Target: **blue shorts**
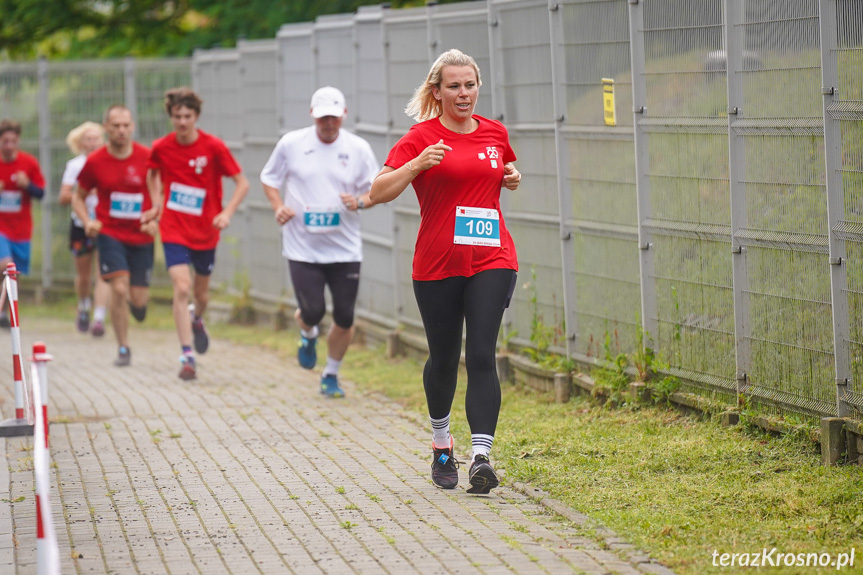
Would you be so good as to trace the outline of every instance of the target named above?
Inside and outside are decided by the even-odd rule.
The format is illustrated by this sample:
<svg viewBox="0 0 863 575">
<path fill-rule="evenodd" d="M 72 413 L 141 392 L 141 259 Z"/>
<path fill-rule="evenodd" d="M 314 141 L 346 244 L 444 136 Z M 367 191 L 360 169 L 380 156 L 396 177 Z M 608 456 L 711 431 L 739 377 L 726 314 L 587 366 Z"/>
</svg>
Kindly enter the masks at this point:
<svg viewBox="0 0 863 575">
<path fill-rule="evenodd" d="M 193 265 L 196 274 L 204 276 L 209 276 L 212 272 L 215 260 L 215 249 L 205 250 L 195 250 L 181 244 L 173 243 L 163 243 L 166 265 L 167 269 L 177 265 Z"/>
<path fill-rule="evenodd" d="M 12 259 L 16 266 L 18 272 L 25 274 L 29 274 L 31 245 L 30 241 L 22 241 L 18 242 L 9 240 L 0 233 L 0 260 L 7 259 Z"/>
<path fill-rule="evenodd" d="M 129 244 L 123 243 L 110 236 L 100 233 L 96 239 L 100 257 L 100 269 L 101 277 L 108 281 L 117 276 L 126 275 L 130 277 L 130 285 L 148 287 L 150 283 L 154 259 L 154 248 L 152 243 L 144 244 Z"/>
</svg>

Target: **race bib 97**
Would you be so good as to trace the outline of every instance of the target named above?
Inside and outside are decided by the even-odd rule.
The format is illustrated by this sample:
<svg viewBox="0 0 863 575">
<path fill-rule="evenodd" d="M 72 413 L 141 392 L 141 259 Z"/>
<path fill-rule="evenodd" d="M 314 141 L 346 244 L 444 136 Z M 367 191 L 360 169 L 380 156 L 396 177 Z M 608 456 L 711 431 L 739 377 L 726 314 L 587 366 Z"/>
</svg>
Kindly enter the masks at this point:
<svg viewBox="0 0 863 575">
<path fill-rule="evenodd" d="M 141 218 L 142 208 L 144 198 L 142 193 L 130 193 L 114 191 L 110 196 L 110 201 L 109 216 L 117 219 L 136 220 Z"/>
</svg>

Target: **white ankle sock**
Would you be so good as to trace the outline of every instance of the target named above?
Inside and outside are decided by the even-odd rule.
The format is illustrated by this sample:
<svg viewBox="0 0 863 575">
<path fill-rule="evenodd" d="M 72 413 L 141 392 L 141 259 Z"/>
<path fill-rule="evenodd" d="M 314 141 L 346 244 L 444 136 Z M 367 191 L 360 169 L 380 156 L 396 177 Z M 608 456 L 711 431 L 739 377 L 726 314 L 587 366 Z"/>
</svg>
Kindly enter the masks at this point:
<svg viewBox="0 0 863 575">
<path fill-rule="evenodd" d="M 317 338 L 319 334 L 318 326 L 314 326 L 311 330 L 307 331 L 302 329 L 300 331 L 301 335 L 309 339 Z"/>
<path fill-rule="evenodd" d="M 328 356 L 327 359 L 325 368 L 323 370 L 322 375 L 338 375 L 338 371 L 342 362 L 341 360 L 336 360 Z"/>
<path fill-rule="evenodd" d="M 104 322 L 106 314 L 106 310 L 104 306 L 100 306 L 95 308 L 93 316 L 94 321 L 100 322 Z"/>
<path fill-rule="evenodd" d="M 489 456 L 493 441 L 493 436 L 482 434 L 472 434 L 471 438 L 473 451 L 472 460 L 474 460 L 477 455 Z"/>
<path fill-rule="evenodd" d="M 451 446 L 450 423 L 450 416 L 449 414 L 443 418 L 437 419 L 429 418 L 433 429 L 433 445 L 439 449 L 447 449 Z"/>
</svg>

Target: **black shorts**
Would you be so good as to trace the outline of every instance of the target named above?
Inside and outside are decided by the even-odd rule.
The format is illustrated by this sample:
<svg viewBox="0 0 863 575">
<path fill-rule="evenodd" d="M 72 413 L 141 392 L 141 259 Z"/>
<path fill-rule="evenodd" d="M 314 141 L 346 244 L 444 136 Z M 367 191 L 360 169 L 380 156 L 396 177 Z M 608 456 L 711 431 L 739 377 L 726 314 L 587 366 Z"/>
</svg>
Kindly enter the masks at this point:
<svg viewBox="0 0 863 575">
<path fill-rule="evenodd" d="M 103 279 L 108 280 L 121 275 L 128 275 L 130 279 L 130 285 L 148 287 L 150 283 L 154 261 L 154 243 L 144 244 L 126 244 L 104 234 L 100 234 L 97 239 L 97 244 L 100 257 L 100 272 Z"/>
<path fill-rule="evenodd" d="M 70 224 L 69 243 L 69 248 L 72 254 L 77 257 L 91 254 L 96 251 L 96 238 L 86 236 L 84 228 L 77 226 L 73 223 Z"/>
<path fill-rule="evenodd" d="M 344 329 L 352 327 L 354 319 L 354 310 L 358 292 L 361 262 L 343 262 L 322 264 L 294 261 L 288 261 L 293 286 L 299 305 L 301 316 L 304 323 L 310 326 L 315 326 L 321 321 L 326 311 L 324 292 L 325 285 L 329 287 L 333 308 L 332 317 L 335 324 Z"/>
</svg>

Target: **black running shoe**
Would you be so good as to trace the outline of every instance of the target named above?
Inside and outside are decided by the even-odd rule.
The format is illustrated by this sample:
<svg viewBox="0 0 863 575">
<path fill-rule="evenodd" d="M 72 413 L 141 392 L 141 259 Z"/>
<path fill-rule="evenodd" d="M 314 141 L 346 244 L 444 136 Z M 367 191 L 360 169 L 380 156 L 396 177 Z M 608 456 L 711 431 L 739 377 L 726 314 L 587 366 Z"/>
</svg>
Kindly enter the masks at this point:
<svg viewBox="0 0 863 575">
<path fill-rule="evenodd" d="M 445 489 L 454 489 L 458 484 L 458 471 L 459 463 L 453 455 L 452 442 L 452 438 L 450 448 L 439 449 L 433 445 L 433 461 L 431 467 L 431 475 L 433 483 L 439 487 Z"/>
<path fill-rule="evenodd" d="M 487 494 L 494 488 L 498 487 L 499 483 L 499 479 L 488 458 L 483 455 L 477 455 L 471 465 L 469 472 L 469 480 L 471 487 L 467 489 L 467 493 L 476 494 Z"/>
</svg>

